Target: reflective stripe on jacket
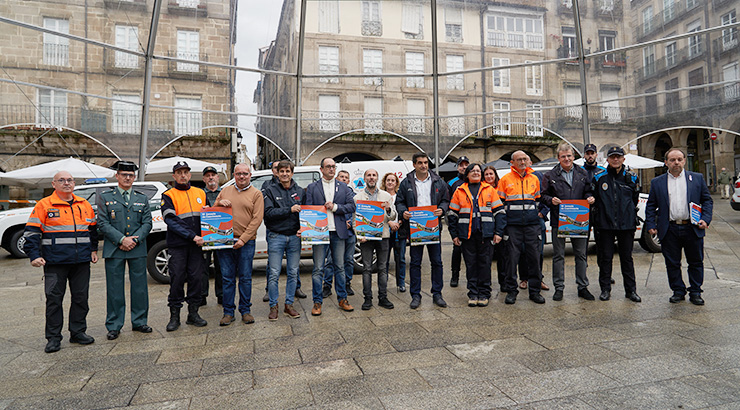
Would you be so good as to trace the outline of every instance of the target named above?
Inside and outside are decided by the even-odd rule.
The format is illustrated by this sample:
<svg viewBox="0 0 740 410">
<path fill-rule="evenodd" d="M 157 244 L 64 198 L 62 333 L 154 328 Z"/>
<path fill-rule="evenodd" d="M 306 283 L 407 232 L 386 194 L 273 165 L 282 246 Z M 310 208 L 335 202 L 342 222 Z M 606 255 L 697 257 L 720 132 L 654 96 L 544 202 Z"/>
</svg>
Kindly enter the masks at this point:
<svg viewBox="0 0 740 410">
<path fill-rule="evenodd" d="M 186 189 L 171 188 L 163 193 L 161 210 L 163 218 L 167 226 L 167 245 L 171 247 L 174 246 L 184 246 L 192 244 L 195 237 L 200 235 L 200 213 L 201 209 L 206 203 L 206 197 L 205 193 L 202 189 L 195 187 L 190 187 Z"/>
<path fill-rule="evenodd" d="M 498 227 L 503 221 L 503 204 L 494 188 L 485 182 L 481 182 L 478 194 L 478 201 L 479 215 L 473 215 L 473 199 L 468 183 L 462 184 L 455 192 L 449 206 L 449 211 L 447 215 L 449 227 L 452 238 L 468 239 L 471 237 L 472 223 L 472 218 L 480 218 L 481 224 L 481 230 L 483 238 L 491 238 L 496 234 L 503 235 L 503 228 Z M 502 217 L 497 220 L 493 218 L 498 214 Z"/>
<path fill-rule="evenodd" d="M 95 214 L 89 202 L 79 196 L 73 195 L 73 204 L 61 199 L 55 192 L 37 203 L 28 220 L 24 234 L 25 239 L 24 250 L 31 260 L 43 257 L 48 264 L 77 264 L 91 261 L 91 252 L 98 250 L 98 237 Z"/>
<path fill-rule="evenodd" d="M 498 184 L 498 195 L 504 204 L 506 215 L 507 225 L 538 225 L 540 220 L 537 202 L 540 198 L 540 183 L 538 178 L 534 174 L 531 168 L 526 169 L 524 176 L 521 176 L 516 168 L 512 165 L 511 172 L 503 176 Z"/>
</svg>

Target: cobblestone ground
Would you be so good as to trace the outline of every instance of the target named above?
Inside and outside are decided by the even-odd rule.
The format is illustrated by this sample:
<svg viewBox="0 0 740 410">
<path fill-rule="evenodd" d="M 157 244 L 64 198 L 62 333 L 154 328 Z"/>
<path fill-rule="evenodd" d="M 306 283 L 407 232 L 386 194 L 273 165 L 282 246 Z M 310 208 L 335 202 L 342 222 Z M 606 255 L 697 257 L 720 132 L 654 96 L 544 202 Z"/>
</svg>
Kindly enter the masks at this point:
<svg viewBox="0 0 740 410">
<path fill-rule="evenodd" d="M 412 312 L 409 293 L 398 293 L 391 278 L 389 296 L 396 309 L 360 311 L 361 292 L 349 299 L 357 309 L 349 314 L 338 310 L 335 295 L 325 302 L 324 315 L 312 318 L 310 297 L 296 302 L 301 318 L 293 320 L 282 314 L 277 322 L 267 322 L 268 306 L 261 301 L 265 284 L 264 262 L 258 262 L 253 287 L 253 308 L 257 323 L 218 327 L 222 312 L 213 294 L 200 312 L 210 324 L 203 329 L 185 325 L 176 332 L 166 333 L 168 286 L 149 281 L 151 334 L 134 334 L 127 323 L 118 340 L 108 342 L 104 325 L 106 305 L 103 263 L 93 266 L 87 332 L 97 339 L 91 346 L 69 345 L 67 331 L 60 353 L 44 354 L 44 298 L 40 271 L 0 250 L 0 409 L 92 409 L 130 406 L 137 409 L 298 408 L 370 408 L 645 409 L 682 408 L 739 409 L 740 401 L 740 213 L 732 210 L 727 201 L 715 196 L 715 217 L 705 242 L 705 307 L 668 303 L 669 291 L 662 256 L 645 252 L 636 243 L 634 255 L 641 304 L 623 299 L 621 277 L 617 277 L 611 301 L 583 301 L 575 293 L 573 257 L 567 259 L 565 300 L 553 302 L 549 291 L 545 306 L 532 304 L 523 292 L 514 306 L 503 305 L 504 295 L 497 295 L 487 308 L 468 308 L 463 279 L 459 288 L 444 287 L 444 295 L 450 306 L 444 310 L 431 305 L 428 265 L 425 261 L 422 308 Z M 591 291 L 598 295 L 597 269 L 592 247 L 589 256 Z M 545 249 L 545 281 L 551 285 L 550 246 Z M 301 269 L 305 292 L 310 293 L 310 265 Z M 450 242 L 445 244 L 445 282 L 449 281 Z M 352 282 L 356 291 L 362 287 L 359 276 Z"/>
</svg>

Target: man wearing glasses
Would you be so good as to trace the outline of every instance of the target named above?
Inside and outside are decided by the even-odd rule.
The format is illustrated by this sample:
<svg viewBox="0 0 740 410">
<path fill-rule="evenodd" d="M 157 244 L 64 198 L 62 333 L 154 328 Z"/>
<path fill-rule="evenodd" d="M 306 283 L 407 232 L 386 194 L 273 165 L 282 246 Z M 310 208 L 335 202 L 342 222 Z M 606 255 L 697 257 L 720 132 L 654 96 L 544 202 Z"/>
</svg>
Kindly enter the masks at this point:
<svg viewBox="0 0 740 410">
<path fill-rule="evenodd" d="M 103 257 L 105 257 L 107 305 L 106 327 L 108 331 L 107 340 L 117 339 L 125 320 L 125 268 L 127 263 L 129 268 L 131 316 L 132 330 L 143 333 L 152 333 L 152 328 L 148 326 L 148 295 L 146 269 L 147 246 L 146 239 L 152 228 L 152 218 L 147 196 L 132 189 L 138 167 L 134 163 L 126 161 L 118 161 L 116 177 L 119 186 L 101 194 L 98 204 L 97 220 L 99 229 L 104 237 Z"/>
<path fill-rule="evenodd" d="M 46 320 L 45 335 L 48 342 L 45 348 L 46 353 L 60 351 L 62 337 L 63 315 L 62 305 L 66 287 L 69 281 L 71 299 L 69 319 L 70 342 L 85 345 L 94 343 L 94 338 L 86 334 L 86 317 L 89 310 L 88 299 L 90 275 L 90 262 L 96 263 L 98 259 L 97 254 L 98 238 L 95 214 L 89 202 L 73 193 L 75 182 L 70 173 L 66 171 L 59 171 L 53 178 L 52 185 L 55 192 L 37 203 L 26 225 L 24 251 L 29 256 L 32 267 L 44 267 L 44 284 L 46 299 Z"/>
</svg>

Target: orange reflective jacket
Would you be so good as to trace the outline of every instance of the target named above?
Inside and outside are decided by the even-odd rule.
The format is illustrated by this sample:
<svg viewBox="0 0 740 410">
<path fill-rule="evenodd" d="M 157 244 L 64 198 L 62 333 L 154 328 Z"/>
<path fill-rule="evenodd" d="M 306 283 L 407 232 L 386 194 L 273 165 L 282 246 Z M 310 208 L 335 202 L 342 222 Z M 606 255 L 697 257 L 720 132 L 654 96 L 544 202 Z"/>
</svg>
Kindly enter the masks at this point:
<svg viewBox="0 0 740 410">
<path fill-rule="evenodd" d="M 504 203 L 504 207 L 506 212 L 507 225 L 534 225 L 540 223 L 538 214 L 537 203 L 540 197 L 540 185 L 539 180 L 532 169 L 528 167 L 525 172 L 524 176 L 521 176 L 516 168 L 512 165 L 511 172 L 503 176 L 498 184 L 498 195 Z"/>
<path fill-rule="evenodd" d="M 496 234 L 502 234 L 502 232 L 497 232 L 494 215 L 503 211 L 503 205 L 495 189 L 491 185 L 481 181 L 477 199 L 479 213 L 475 214 L 474 210 L 472 194 L 467 183 L 462 184 L 454 193 L 449 206 L 448 219 L 450 231 L 453 238 L 468 239 L 471 237 L 472 225 L 472 218 L 480 218 L 482 235 L 485 238 L 491 238 Z"/>
</svg>

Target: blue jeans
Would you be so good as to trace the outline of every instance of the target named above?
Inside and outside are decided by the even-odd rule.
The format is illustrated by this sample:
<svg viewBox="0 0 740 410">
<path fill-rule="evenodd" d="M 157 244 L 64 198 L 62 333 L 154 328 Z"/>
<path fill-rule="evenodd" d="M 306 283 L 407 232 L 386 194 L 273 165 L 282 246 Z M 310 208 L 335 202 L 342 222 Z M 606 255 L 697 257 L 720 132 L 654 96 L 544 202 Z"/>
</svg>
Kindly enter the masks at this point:
<svg viewBox="0 0 740 410">
<path fill-rule="evenodd" d="M 266 229 L 266 242 L 268 246 L 268 254 L 269 252 L 270 229 Z M 296 283 L 296 289 L 300 289 L 301 287 L 300 275 L 298 273 Z M 270 267 L 270 263 L 269 254 L 268 256 L 267 271 L 269 274 Z M 268 284 L 266 282 L 265 291 L 265 292 L 269 294 Z M 281 259 L 278 262 L 281 264 Z M 281 270 L 281 266 L 278 269 Z M 282 259 L 282 254 L 281 257 Z"/>
<path fill-rule="evenodd" d="M 238 275 L 239 299 L 239 311 L 241 314 L 250 313 L 251 304 L 252 272 L 252 264 L 255 252 L 255 240 L 250 240 L 242 247 L 238 249 L 227 249 L 217 251 L 223 279 L 223 305 L 224 315 L 234 316 L 235 305 L 234 302 L 236 290 L 236 281 Z"/>
<path fill-rule="evenodd" d="M 283 254 L 286 259 L 286 277 L 287 275 L 285 304 L 293 304 L 297 283 L 301 250 L 301 246 L 300 237 L 296 235 L 282 235 L 271 231 L 268 235 L 268 274 L 267 283 L 270 307 L 276 306 L 279 295 L 278 278 L 281 270 Z"/>
<path fill-rule="evenodd" d="M 431 272 L 432 286 L 431 291 L 434 296 L 441 295 L 443 284 L 443 268 L 441 256 L 441 244 L 434 244 L 430 245 L 424 245 L 410 246 L 410 252 L 411 260 L 409 272 L 410 276 L 410 292 L 411 296 L 420 296 L 421 292 L 421 265 L 424 248 L 427 248 L 429 253 L 429 259 L 431 263 Z"/>
<path fill-rule="evenodd" d="M 354 255 L 356 242 L 357 240 L 355 235 L 350 235 L 345 241 L 344 265 L 345 269 L 345 283 L 349 285 L 353 277 L 354 269 Z M 333 281 L 334 272 L 332 264 L 332 255 L 331 250 L 327 250 L 327 256 L 324 268 L 324 286 L 331 286 Z"/>
<path fill-rule="evenodd" d="M 323 269 L 325 262 L 327 251 L 330 247 L 332 256 L 332 264 L 335 281 L 335 289 L 338 300 L 346 299 L 346 281 L 344 269 L 345 240 L 341 239 L 334 231 L 330 231 L 330 245 L 313 245 L 313 260 L 314 266 L 312 274 L 312 291 L 314 303 L 323 303 L 322 289 L 324 280 L 324 274 Z M 335 257 L 340 254 L 339 258 Z"/>
<path fill-rule="evenodd" d="M 386 263 L 386 271 L 389 272 L 390 254 L 392 250 L 394 254 L 395 270 L 395 275 L 397 286 L 399 286 L 405 281 L 406 273 L 406 262 L 405 258 L 406 250 L 406 238 L 398 238 L 397 232 L 391 232 L 387 262 Z"/>
</svg>

